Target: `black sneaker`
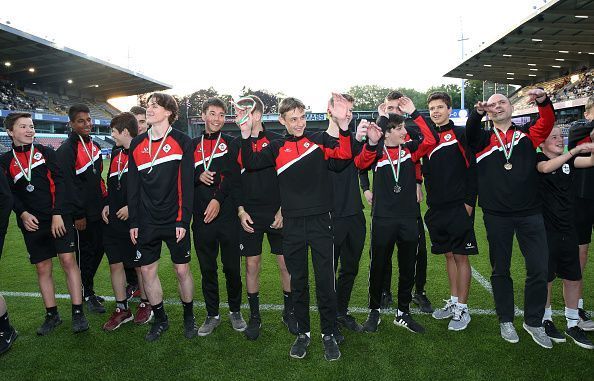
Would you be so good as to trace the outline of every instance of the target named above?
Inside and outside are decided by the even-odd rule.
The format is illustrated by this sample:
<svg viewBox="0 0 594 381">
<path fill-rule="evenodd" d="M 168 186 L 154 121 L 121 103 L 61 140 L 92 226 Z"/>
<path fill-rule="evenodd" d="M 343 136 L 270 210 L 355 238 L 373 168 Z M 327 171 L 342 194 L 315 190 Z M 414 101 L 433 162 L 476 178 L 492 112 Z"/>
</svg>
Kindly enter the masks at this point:
<svg viewBox="0 0 594 381">
<path fill-rule="evenodd" d="M 342 344 L 344 342 L 345 338 L 338 327 L 337 325 L 336 327 L 333 334 L 333 335 L 338 345 Z"/>
<path fill-rule="evenodd" d="M 304 358 L 307 352 L 307 347 L 309 346 L 311 339 L 305 334 L 298 334 L 297 338 L 291 347 L 290 353 L 290 357 L 301 359 Z"/>
<path fill-rule="evenodd" d="M 363 331 L 363 327 L 355 320 L 355 318 L 348 314 L 344 315 L 341 315 L 337 316 L 337 323 L 341 326 L 351 331 L 355 332 L 359 332 Z"/>
<path fill-rule="evenodd" d="M 297 320 L 293 311 L 288 312 L 284 311 L 283 310 L 282 320 L 283 322 L 287 327 L 290 333 L 294 335 L 298 335 L 298 327 Z"/>
<path fill-rule="evenodd" d="M 378 328 L 379 323 L 381 322 L 380 313 L 378 310 L 371 310 L 369 313 L 367 320 L 363 323 L 362 328 L 363 331 L 368 332 L 376 332 Z"/>
<path fill-rule="evenodd" d="M 341 355 L 338 345 L 333 335 L 324 335 L 322 339 L 324 347 L 324 358 L 328 361 L 334 361 L 339 359 Z"/>
<path fill-rule="evenodd" d="M 380 304 L 380 308 L 383 309 L 388 309 L 393 302 L 393 300 L 392 293 L 389 291 L 384 291 L 382 294 Z"/>
<path fill-rule="evenodd" d="M 195 318 L 192 314 L 192 316 L 184 317 L 184 335 L 187 339 L 191 339 L 197 336 L 198 334 L 198 329 L 195 322 Z"/>
<path fill-rule="evenodd" d="M 409 313 L 403 313 L 405 314 L 395 316 L 394 323 L 395 325 L 403 327 L 414 333 L 425 333 L 425 328 L 415 321 Z"/>
<path fill-rule="evenodd" d="M 89 325 L 88 321 L 83 313 L 76 313 L 72 315 L 72 328 L 74 333 L 80 333 L 88 330 L 89 329 Z"/>
<path fill-rule="evenodd" d="M 578 312 L 579 318 L 578 327 L 585 331 L 594 331 L 594 322 L 591 318 L 590 313 L 585 310 L 582 308 L 578 308 Z"/>
<path fill-rule="evenodd" d="M 594 349 L 594 345 L 588 338 L 585 333 L 583 329 L 582 329 L 577 326 L 573 326 L 575 327 L 568 328 L 565 332 L 567 336 L 568 336 L 579 346 L 586 349 Z"/>
<path fill-rule="evenodd" d="M 97 295 L 93 295 L 86 298 L 86 304 L 89 311 L 89 312 L 98 313 L 105 313 L 106 311 L 105 307 L 102 304 L 100 297 L 96 296 Z"/>
<path fill-rule="evenodd" d="M 158 340 L 164 331 L 165 332 L 169 327 L 169 325 L 168 320 L 165 320 L 161 322 L 154 321 L 151 325 L 151 327 L 145 338 L 147 341 L 152 342 Z"/>
<path fill-rule="evenodd" d="M 554 324 L 553 321 L 546 319 L 548 320 L 543 320 L 543 326 L 547 335 L 551 340 L 552 341 L 556 343 L 562 343 L 566 342 L 566 339 L 564 335 L 560 332 L 558 330 Z"/>
<path fill-rule="evenodd" d="M 42 336 L 44 336 L 48 334 L 53 331 L 56 327 L 63 323 L 58 313 L 55 314 L 51 314 L 53 315 L 46 314 L 44 323 L 37 329 L 37 335 Z"/>
<path fill-rule="evenodd" d="M 2 354 L 8 351 L 11 347 L 18 336 L 18 332 L 11 326 L 9 326 L 9 330 L 7 331 L 0 331 L 0 354 Z"/>
<path fill-rule="evenodd" d="M 261 323 L 261 318 L 259 317 L 250 317 L 247 327 L 244 331 L 245 336 L 249 340 L 255 340 L 259 337 L 260 333 Z"/>
<path fill-rule="evenodd" d="M 102 304 L 106 301 L 105 300 L 102 296 L 96 295 L 95 294 L 96 299 Z"/>
<path fill-rule="evenodd" d="M 416 293 L 413 295 L 412 302 L 418 306 L 419 306 L 421 312 L 426 313 L 432 313 L 434 312 L 434 308 L 432 307 L 431 303 L 424 292 L 420 293 Z"/>
</svg>

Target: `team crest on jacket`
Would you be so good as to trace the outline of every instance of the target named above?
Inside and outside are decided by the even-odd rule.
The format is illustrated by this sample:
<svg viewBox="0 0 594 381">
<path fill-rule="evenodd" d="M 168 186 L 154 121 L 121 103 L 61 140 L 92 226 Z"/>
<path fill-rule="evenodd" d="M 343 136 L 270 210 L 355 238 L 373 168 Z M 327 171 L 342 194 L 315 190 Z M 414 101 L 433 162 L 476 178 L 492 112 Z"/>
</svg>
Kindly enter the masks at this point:
<svg viewBox="0 0 594 381">
<path fill-rule="evenodd" d="M 306 142 L 303 144 L 305 148 L 309 148 L 310 144 L 309 142 Z"/>
<path fill-rule="evenodd" d="M 266 148 L 264 147 L 268 146 L 268 142 L 267 144 L 266 142 L 262 144 L 262 148 Z"/>
<path fill-rule="evenodd" d="M 33 157 L 34 157 L 35 160 L 40 160 L 42 158 L 42 154 L 40 152 L 36 152 L 38 153 L 35 153 Z"/>
<path fill-rule="evenodd" d="M 220 151 L 225 151 L 227 147 L 225 143 L 220 143 L 218 147 Z"/>
<path fill-rule="evenodd" d="M 166 144 L 165 146 L 164 144 L 163 150 L 166 154 L 167 153 L 171 150 L 171 146 L 168 144 Z"/>
<path fill-rule="evenodd" d="M 451 133 L 450 135 L 449 133 L 445 135 L 444 138 L 446 141 L 452 140 L 450 139 L 452 138 Z"/>
<path fill-rule="evenodd" d="M 401 149 L 400 155 L 402 159 L 406 154 L 406 151 L 402 150 Z"/>
<path fill-rule="evenodd" d="M 563 163 L 562 169 L 563 173 L 568 174 L 570 173 L 570 168 L 569 164 L 565 163 L 564 165 Z"/>
<path fill-rule="evenodd" d="M 288 153 L 292 151 L 291 150 L 290 148 L 286 148 L 285 147 L 284 152 Z"/>
</svg>

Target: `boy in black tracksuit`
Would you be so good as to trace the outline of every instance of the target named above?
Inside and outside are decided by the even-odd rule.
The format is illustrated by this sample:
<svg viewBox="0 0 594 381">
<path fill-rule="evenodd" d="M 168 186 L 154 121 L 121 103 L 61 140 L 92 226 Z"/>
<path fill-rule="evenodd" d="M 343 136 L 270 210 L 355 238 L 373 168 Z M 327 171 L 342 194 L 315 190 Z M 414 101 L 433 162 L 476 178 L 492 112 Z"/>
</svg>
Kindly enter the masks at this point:
<svg viewBox="0 0 594 381">
<path fill-rule="evenodd" d="M 427 97 L 430 116 L 438 133 L 439 140 L 423 159 L 423 173 L 426 180 L 427 202 L 429 208 L 425 215 L 425 219 L 431 239 L 431 249 L 434 254 L 445 254 L 451 296 L 444 307 L 434 312 L 433 317 L 437 319 L 453 318 L 448 325 L 448 330 L 459 331 L 465 329 L 471 320 L 467 305 L 468 296 L 471 279 L 471 269 L 468 256 L 478 254 L 477 245 L 473 225 L 473 214 L 478 184 L 476 179 L 475 160 L 467 145 L 465 129 L 461 127 L 455 127 L 449 116 L 451 112 L 451 98 L 446 92 L 436 92 Z"/>
<path fill-rule="evenodd" d="M 239 247 L 239 227 L 236 213 L 237 207 L 232 193 L 239 175 L 239 169 L 230 151 L 231 137 L 220 132 L 224 124 L 226 109 L 225 103 L 217 98 L 210 98 L 202 104 L 202 117 L 205 122 L 205 129 L 202 136 L 194 139 L 193 146 L 195 188 L 194 192 L 193 223 L 192 227 L 196 252 L 198 257 L 202 278 L 202 290 L 206 304 L 207 314 L 205 321 L 198 331 L 199 336 L 209 335 L 220 324 L 219 305 L 219 293 L 217 267 L 217 259 L 220 246 L 221 260 L 225 276 L 231 322 L 234 329 L 240 332 L 245 331 L 246 325 L 240 311 L 242 285 L 241 281 Z"/>
<path fill-rule="evenodd" d="M 479 102 L 467 120 L 466 133 L 468 144 L 476 155 L 479 190 L 479 205 L 483 208 L 485 226 L 489 243 L 489 252 L 492 269 L 491 280 L 497 313 L 499 318 L 501 337 L 512 344 L 518 342 L 519 338 L 513 325 L 514 311 L 513 282 L 510 275 L 513 236 L 515 232 L 525 261 L 527 274 L 524 298 L 524 328 L 538 344 L 549 349 L 553 345 L 541 326 L 547 292 L 547 268 L 548 252 L 540 199 L 534 196 L 538 193 L 538 174 L 536 170 L 536 149 L 548 136 L 553 126 L 555 118 L 551 102 L 542 89 L 529 90 L 528 95 L 537 102 L 540 117 L 532 126 L 516 127 L 511 120 L 513 108 L 506 96 L 496 93 L 486 102 Z M 483 129 L 481 120 L 486 111 L 495 126 L 488 130 Z"/>
<path fill-rule="evenodd" d="M 588 251 L 594 225 L 594 168 L 576 169 L 574 181 L 575 205 L 575 211 L 574 224 L 577 231 L 579 247 L 580 263 L 582 272 L 584 272 L 588 256 Z M 594 96 L 590 96 L 585 105 L 584 116 L 588 122 L 579 124 L 570 128 L 568 139 L 568 149 L 572 149 L 581 143 L 585 143 L 592 142 L 591 134 L 594 128 Z M 594 331 L 594 322 L 584 307 L 583 295 L 583 281 L 580 284 L 580 298 L 578 302 L 578 308 L 580 319 L 578 326 L 586 331 Z"/>
<path fill-rule="evenodd" d="M 82 309 L 82 293 L 80 271 L 76 263 L 73 222 L 65 202 L 67 195 L 63 177 L 58 165 L 55 152 L 50 148 L 33 143 L 35 132 L 30 113 L 10 113 L 5 120 L 5 127 L 13 143 L 11 150 L 0 157 L 0 165 L 9 179 L 14 201 L 14 210 L 17 217 L 17 223 L 23 234 L 30 262 L 35 265 L 41 293 L 46 309 L 45 321 L 37 330 L 38 335 L 47 335 L 62 323 L 56 304 L 54 281 L 52 274 L 52 258 L 58 256 L 65 273 L 68 287 L 72 301 L 73 331 L 77 333 L 88 330 L 88 323 Z"/>
<path fill-rule="evenodd" d="M 1 256 L 4 245 L 4 241 L 8 226 L 10 215 L 12 209 L 13 203 L 12 193 L 5 175 L 4 171 L 0 171 L 0 258 Z M 19 333 L 10 324 L 6 303 L 2 295 L 0 295 L 0 354 L 4 353 L 11 348 Z"/>
<path fill-rule="evenodd" d="M 332 213 L 334 244 L 334 268 L 338 275 L 336 283 L 337 311 L 337 323 L 354 332 L 362 332 L 362 327 L 348 311 L 348 307 L 355 279 L 358 273 L 360 260 L 364 246 L 366 233 L 366 222 L 363 211 L 359 188 L 358 170 L 355 166 L 352 159 L 348 160 L 330 159 L 330 172 L 333 188 L 334 201 Z M 338 142 L 340 127 L 330 118 L 330 124 L 326 132 L 328 139 Z M 342 94 L 349 103 L 348 121 L 351 122 L 354 98 L 347 94 Z M 361 148 L 361 143 L 352 137 L 352 153 L 358 152 Z M 365 129 L 369 123 L 362 122 L 359 129 Z"/>
<path fill-rule="evenodd" d="M 250 317 L 247 328 L 244 332 L 247 338 L 251 340 L 257 339 L 260 333 L 261 321 L 259 305 L 259 276 L 261 265 L 262 244 L 265 232 L 269 242 L 271 253 L 275 254 L 280 272 L 284 303 L 284 309 L 282 315 L 282 320 L 287 326 L 290 333 L 297 335 L 297 323 L 294 313 L 290 289 L 290 278 L 282 253 L 282 212 L 280 206 L 280 194 L 277 175 L 273 165 L 257 170 L 251 170 L 244 168 L 241 158 L 241 137 L 233 140 L 233 152 L 232 157 L 236 158 L 241 170 L 241 189 L 239 193 L 238 216 L 242 227 L 239 231 L 240 243 L 240 254 L 246 258 L 246 285 L 248 301 L 250 308 Z M 251 95 L 238 101 L 237 108 L 249 107 L 251 115 L 247 122 L 250 126 L 253 151 L 259 152 L 273 141 L 282 139 L 281 135 L 265 129 L 261 121 L 264 108 L 262 101 L 256 96 Z"/>
<path fill-rule="evenodd" d="M 179 109 L 174 97 L 164 93 L 154 93 L 148 98 L 147 122 L 152 125 L 151 129 L 133 139 L 130 147 L 128 179 L 128 208 L 131 240 L 137 247 L 136 255 L 133 261 L 134 265 L 141 267 L 142 280 L 155 317 L 150 329 L 145 337 L 146 341 L 156 341 L 170 326 L 163 305 L 163 292 L 158 275 L 158 262 L 163 241 L 168 246 L 178 281 L 180 296 L 183 307 L 184 335 L 189 340 L 197 335 L 193 306 L 194 284 L 189 265 L 191 259 L 189 229 L 192 212 L 193 190 L 193 161 L 192 141 L 187 135 L 170 126 L 176 120 Z"/>
<path fill-rule="evenodd" d="M 347 159 L 351 158 L 351 145 L 347 119 L 348 102 L 339 94 L 334 94 L 330 107 L 333 117 L 337 119 L 341 130 L 338 147 L 334 140 L 329 140 L 327 134 L 319 133 L 305 133 L 306 120 L 304 103 L 294 98 L 284 98 L 279 107 L 279 120 L 287 129 L 288 133 L 284 139 L 271 142 L 265 149 L 258 153 L 253 152 L 252 144 L 249 138 L 251 131 L 245 123 L 240 126 L 243 140 L 241 149 L 244 166 L 249 169 L 264 168 L 274 164 L 278 176 L 283 217 L 283 253 L 288 270 L 291 275 L 291 287 L 299 334 L 291 348 L 290 357 L 303 358 L 306 354 L 310 339 L 308 264 L 307 248 L 311 248 L 313 265 L 316 278 L 316 289 L 326 360 L 336 360 L 341 356 L 334 334 L 336 327 L 336 296 L 334 286 L 334 269 L 331 210 L 332 200 L 332 186 L 326 161 L 330 158 Z"/>
<path fill-rule="evenodd" d="M 83 287 L 83 296 L 91 312 L 104 313 L 105 309 L 102 303 L 102 299 L 95 295 L 93 284 L 95 275 L 102 259 L 104 251 L 102 237 L 103 223 L 101 217 L 102 210 L 107 201 L 107 190 L 102 176 L 103 164 L 101 149 L 98 143 L 92 141 L 90 135 L 92 124 L 89 108 L 83 104 L 77 104 L 70 107 L 68 114 L 72 131 L 56 152 L 61 170 L 64 176 L 67 190 L 77 235 L 77 251 Z"/>
<path fill-rule="evenodd" d="M 424 332 L 424 328 L 411 318 L 409 308 L 415 276 L 415 266 L 418 242 L 418 207 L 416 191 L 416 177 L 415 164 L 435 142 L 434 131 L 425 123 L 424 118 L 416 111 L 411 99 L 401 96 L 397 101 L 399 107 L 404 113 L 408 113 L 418 126 L 423 137 L 422 142 L 415 140 L 405 143 L 407 134 L 404 125 L 404 118 L 400 115 L 382 113 L 378 121 L 379 128 L 368 128 L 368 141 L 361 153 L 355 159 L 355 165 L 361 170 L 373 168 L 374 172 L 371 241 L 371 259 L 369 279 L 369 305 L 370 311 L 367 321 L 362 325 L 367 332 L 375 332 L 380 321 L 379 314 L 380 302 L 388 258 L 393 254 L 394 244 L 398 246 L 399 281 L 398 292 L 398 310 L 395 317 L 394 323 L 411 331 L 420 333 Z M 383 133 L 384 139 L 379 141 Z"/>
</svg>

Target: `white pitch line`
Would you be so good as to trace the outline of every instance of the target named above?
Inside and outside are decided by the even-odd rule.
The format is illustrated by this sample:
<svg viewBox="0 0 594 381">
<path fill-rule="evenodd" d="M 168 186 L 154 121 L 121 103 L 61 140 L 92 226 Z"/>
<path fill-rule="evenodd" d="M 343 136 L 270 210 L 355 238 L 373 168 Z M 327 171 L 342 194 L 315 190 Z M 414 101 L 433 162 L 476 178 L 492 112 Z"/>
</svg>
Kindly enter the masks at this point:
<svg viewBox="0 0 594 381">
<path fill-rule="evenodd" d="M 0 295 L 7 297 L 30 298 L 41 298 L 41 294 L 37 292 L 24 292 L 0 291 Z M 494 316 L 496 314 L 495 310 L 489 309 L 482 309 L 470 308 L 471 314 L 476 315 Z M 265 311 L 281 311 L 284 309 L 284 305 L 273 304 L 260 304 L 260 310 Z M 349 307 L 349 312 L 362 314 L 366 314 L 370 311 L 368 308 L 360 307 Z M 163 303 L 167 305 L 181 305 L 181 302 L 177 299 L 166 299 Z M 385 315 L 393 315 L 397 311 L 391 308 L 380 311 Z M 69 294 L 56 294 L 56 299 L 70 299 Z M 194 306 L 201 308 L 205 308 L 205 303 L 201 301 L 194 301 Z M 564 310 L 553 310 L 553 316 L 564 316 Z M 111 296 L 104 296 L 105 301 L 114 302 L 115 298 Z M 418 308 L 412 308 L 411 311 L 415 314 L 422 314 Z M 220 303 L 220 307 L 224 308 L 228 308 L 228 303 Z M 241 307 L 244 309 L 249 310 L 249 305 L 244 303 Z M 311 306 L 309 311 L 317 312 L 317 307 Z"/>
</svg>

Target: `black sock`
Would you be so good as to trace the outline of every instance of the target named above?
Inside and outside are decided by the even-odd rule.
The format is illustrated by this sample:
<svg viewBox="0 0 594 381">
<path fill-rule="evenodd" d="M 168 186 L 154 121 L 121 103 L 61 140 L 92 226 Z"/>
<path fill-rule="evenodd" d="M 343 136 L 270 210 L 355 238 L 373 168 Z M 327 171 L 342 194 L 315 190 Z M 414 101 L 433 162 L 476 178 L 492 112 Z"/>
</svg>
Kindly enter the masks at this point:
<svg viewBox="0 0 594 381">
<path fill-rule="evenodd" d="M 155 321 L 158 322 L 162 322 L 167 320 L 167 316 L 164 309 L 163 302 L 160 302 L 152 307 L 155 317 Z"/>
<path fill-rule="evenodd" d="M 259 301 L 259 293 L 257 292 L 255 293 L 247 293 L 247 296 L 250 308 L 251 316 L 252 317 L 256 318 L 260 318 Z"/>
<path fill-rule="evenodd" d="M 287 312 L 292 312 L 294 308 L 292 298 L 291 292 L 289 291 L 283 291 L 284 299 L 284 311 Z"/>
<path fill-rule="evenodd" d="M 79 314 L 83 314 L 83 305 L 81 304 L 72 304 L 72 315 Z"/>
<path fill-rule="evenodd" d="M 0 316 L 0 332 L 5 332 L 9 330 L 10 326 L 8 312 L 8 310 L 4 315 Z"/>
<path fill-rule="evenodd" d="M 122 310 L 128 310 L 128 302 L 125 298 L 123 301 L 117 301 L 116 299 L 116 307 L 121 309 Z"/>
<path fill-rule="evenodd" d="M 184 318 L 187 318 L 193 316 L 193 301 L 187 302 L 183 302 L 182 300 L 183 310 L 183 314 Z"/>
<path fill-rule="evenodd" d="M 57 306 L 53 306 L 53 307 L 46 308 L 46 313 L 51 316 L 56 315 L 58 312 Z"/>
</svg>

